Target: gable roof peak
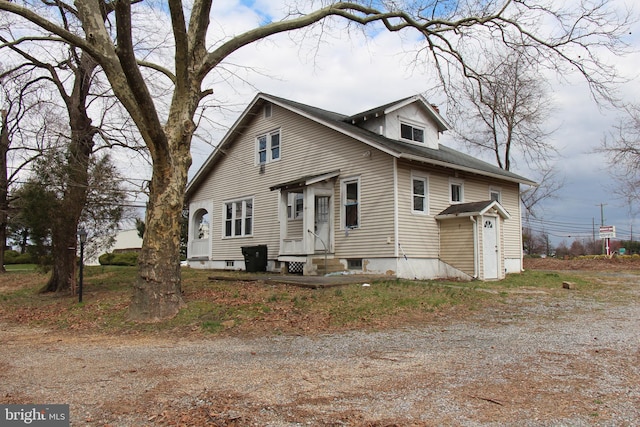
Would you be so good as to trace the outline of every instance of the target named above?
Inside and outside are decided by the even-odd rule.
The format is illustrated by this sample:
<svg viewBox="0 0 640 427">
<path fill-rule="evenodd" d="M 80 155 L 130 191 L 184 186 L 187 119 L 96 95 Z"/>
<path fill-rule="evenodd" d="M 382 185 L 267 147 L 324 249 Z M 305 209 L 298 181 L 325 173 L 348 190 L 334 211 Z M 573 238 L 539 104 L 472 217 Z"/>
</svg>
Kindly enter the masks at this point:
<svg viewBox="0 0 640 427">
<path fill-rule="evenodd" d="M 439 132 L 443 132 L 451 129 L 451 127 L 440 114 L 439 108 L 435 105 L 430 103 L 420 94 L 409 96 L 350 116 L 347 119 L 349 122 L 355 124 L 373 117 L 377 117 L 389 114 L 399 109 L 411 104 L 416 103 L 435 121 Z"/>
</svg>

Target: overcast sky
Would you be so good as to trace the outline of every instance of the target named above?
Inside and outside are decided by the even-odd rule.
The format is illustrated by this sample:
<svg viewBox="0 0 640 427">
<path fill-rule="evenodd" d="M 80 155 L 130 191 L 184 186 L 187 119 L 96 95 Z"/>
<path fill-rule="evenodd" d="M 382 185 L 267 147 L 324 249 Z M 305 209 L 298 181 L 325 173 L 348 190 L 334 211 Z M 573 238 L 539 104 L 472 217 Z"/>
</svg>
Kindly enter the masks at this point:
<svg viewBox="0 0 640 427">
<path fill-rule="evenodd" d="M 216 144 L 257 92 L 265 92 L 341 113 L 352 114 L 414 94 L 429 92 L 429 101 L 440 105 L 447 100 L 431 90 L 438 85 L 432 70 L 412 66 L 413 55 L 403 53 L 413 46 L 412 34 L 398 35 L 383 31 L 364 37 L 356 31 L 349 34 L 342 29 L 327 32 L 321 44 L 316 44 L 317 38 L 309 37 L 304 42 L 298 36 L 280 35 L 242 49 L 232 55 L 226 63 L 243 65 L 252 69 L 236 69 L 229 67 L 237 76 L 225 73 L 215 74 L 210 82 L 217 100 L 232 108 L 214 112 L 210 119 L 216 130 L 200 133 L 201 139 L 195 138 L 193 148 L 194 162 L 190 173 L 191 177 L 212 151 L 211 143 Z M 605 159 L 593 152 L 618 119 L 617 112 L 599 109 L 591 98 L 586 84 L 575 76 L 565 76 L 572 84 L 553 81 L 553 114 L 549 124 L 549 129 L 558 129 L 551 135 L 551 142 L 559 152 L 557 168 L 565 183 L 554 200 L 549 200 L 539 211 L 540 220 L 533 223 L 535 229 L 548 231 L 555 242 L 591 237 L 595 222 L 596 232 L 601 220 L 601 203 L 604 207 L 605 224 L 617 226 L 618 238 L 629 239 L 633 219 L 629 207 L 614 194 L 615 184 L 608 172 Z M 279 1 L 255 0 L 227 0 L 214 3 L 211 35 L 231 36 L 280 15 Z M 640 72 L 640 54 L 622 58 L 610 58 L 630 79 Z M 640 82 L 636 80 L 625 87 L 623 93 L 630 100 L 640 100 Z M 640 211 L 635 207 L 638 217 L 633 225 L 634 241 L 640 236 Z M 533 174 L 521 161 L 513 171 L 526 176 Z M 636 25 L 632 30 L 630 42 L 637 41 L 640 28 Z M 446 144 L 459 148 L 445 138 Z"/>
</svg>

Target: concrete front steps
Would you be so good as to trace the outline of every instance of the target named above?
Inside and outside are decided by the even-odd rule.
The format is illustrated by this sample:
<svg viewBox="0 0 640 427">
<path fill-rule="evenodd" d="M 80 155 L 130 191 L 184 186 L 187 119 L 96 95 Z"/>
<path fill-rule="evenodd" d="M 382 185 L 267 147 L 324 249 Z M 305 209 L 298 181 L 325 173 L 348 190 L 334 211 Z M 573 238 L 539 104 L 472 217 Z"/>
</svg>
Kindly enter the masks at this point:
<svg viewBox="0 0 640 427">
<path fill-rule="evenodd" d="M 332 273 L 343 272 L 347 271 L 342 263 L 338 259 L 332 258 L 326 258 L 326 270 L 325 267 L 325 258 L 322 256 L 313 259 L 312 261 L 316 271 L 318 275 L 323 275 Z"/>
</svg>

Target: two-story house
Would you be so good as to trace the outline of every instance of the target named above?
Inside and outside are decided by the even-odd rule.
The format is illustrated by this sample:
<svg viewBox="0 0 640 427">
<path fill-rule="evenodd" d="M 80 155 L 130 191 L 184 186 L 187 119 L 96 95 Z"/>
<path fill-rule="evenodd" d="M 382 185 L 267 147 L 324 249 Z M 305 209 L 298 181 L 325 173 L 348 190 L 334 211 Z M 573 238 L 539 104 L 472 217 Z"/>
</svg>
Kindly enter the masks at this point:
<svg viewBox="0 0 640 427">
<path fill-rule="evenodd" d="M 195 268 L 245 269 L 242 248 L 266 245 L 268 270 L 317 274 L 324 272 L 327 261 L 346 270 L 421 279 L 444 277 L 498 279 L 510 272 L 520 272 L 522 268 L 520 185 L 536 185 L 532 181 L 440 144 L 439 136 L 450 127 L 436 109 L 421 96 L 413 96 L 351 116 L 335 113 L 271 95 L 260 93 L 254 98 L 188 185 L 189 229 L 188 256 L 190 266 Z"/>
</svg>

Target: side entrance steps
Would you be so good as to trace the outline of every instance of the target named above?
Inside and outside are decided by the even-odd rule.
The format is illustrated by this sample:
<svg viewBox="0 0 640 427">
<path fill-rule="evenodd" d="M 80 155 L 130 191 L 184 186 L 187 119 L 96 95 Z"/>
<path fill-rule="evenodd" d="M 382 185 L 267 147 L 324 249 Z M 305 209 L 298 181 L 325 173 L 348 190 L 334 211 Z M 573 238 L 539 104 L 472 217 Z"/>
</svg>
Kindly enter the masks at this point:
<svg viewBox="0 0 640 427">
<path fill-rule="evenodd" d="M 326 269 L 325 266 L 325 257 L 317 257 L 312 260 L 313 264 L 318 275 L 323 275 L 331 273 L 346 272 L 347 270 L 343 264 L 338 259 L 334 258 L 326 258 Z"/>
</svg>

